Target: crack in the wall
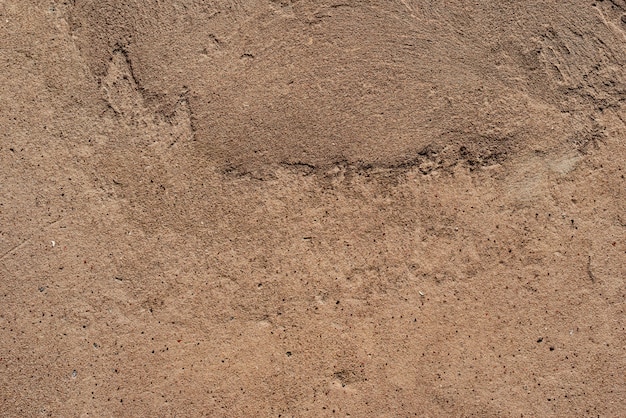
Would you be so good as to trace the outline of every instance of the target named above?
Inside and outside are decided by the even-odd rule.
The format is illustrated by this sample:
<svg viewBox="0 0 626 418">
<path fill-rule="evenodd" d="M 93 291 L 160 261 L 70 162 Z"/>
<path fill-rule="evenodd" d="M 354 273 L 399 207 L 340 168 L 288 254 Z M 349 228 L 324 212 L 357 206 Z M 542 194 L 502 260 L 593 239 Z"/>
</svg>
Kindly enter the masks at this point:
<svg viewBox="0 0 626 418">
<path fill-rule="evenodd" d="M 467 136 L 465 141 L 456 141 L 460 144 L 441 147 L 429 145 L 402 159 L 389 163 L 375 163 L 342 159 L 325 164 L 313 164 L 303 161 L 285 161 L 272 166 L 267 166 L 265 170 L 253 170 L 247 169 L 242 166 L 228 165 L 222 169 L 222 174 L 228 178 L 248 178 L 260 181 L 275 179 L 273 172 L 280 169 L 292 174 L 306 177 L 311 176 L 321 179 L 343 178 L 348 179 L 359 176 L 373 179 L 380 178 L 399 178 L 408 174 L 412 173 L 422 176 L 427 176 L 439 173 L 451 173 L 454 167 L 461 165 L 466 167 L 470 172 L 481 168 L 490 167 L 504 162 L 511 151 L 508 139 L 493 139 L 490 146 L 477 146 Z"/>
<path fill-rule="evenodd" d="M 194 130 L 191 122 L 192 118 L 192 113 L 189 103 L 187 90 L 181 93 L 172 113 L 168 115 L 164 115 L 152 110 L 146 103 L 149 99 L 146 95 L 146 91 L 140 85 L 133 69 L 132 62 L 126 49 L 118 46 L 113 52 L 106 75 L 100 81 L 102 93 L 109 107 L 114 112 L 114 116 L 129 125 L 149 129 L 156 141 L 169 140 L 169 148 L 179 140 L 193 138 Z"/>
</svg>

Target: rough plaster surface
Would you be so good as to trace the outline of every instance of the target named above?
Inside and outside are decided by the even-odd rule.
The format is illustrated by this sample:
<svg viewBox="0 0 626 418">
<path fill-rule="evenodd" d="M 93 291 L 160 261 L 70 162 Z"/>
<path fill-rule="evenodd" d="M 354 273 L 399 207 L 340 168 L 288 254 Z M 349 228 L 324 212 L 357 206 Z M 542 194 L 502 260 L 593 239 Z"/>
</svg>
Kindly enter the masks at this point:
<svg viewBox="0 0 626 418">
<path fill-rule="evenodd" d="M 622 1 L 312 1 L 2 0 L 0 8 L 0 416 L 164 416 L 350 416 L 354 417 L 449 416 L 622 416 L 626 407 L 626 110 L 626 3 Z"/>
</svg>

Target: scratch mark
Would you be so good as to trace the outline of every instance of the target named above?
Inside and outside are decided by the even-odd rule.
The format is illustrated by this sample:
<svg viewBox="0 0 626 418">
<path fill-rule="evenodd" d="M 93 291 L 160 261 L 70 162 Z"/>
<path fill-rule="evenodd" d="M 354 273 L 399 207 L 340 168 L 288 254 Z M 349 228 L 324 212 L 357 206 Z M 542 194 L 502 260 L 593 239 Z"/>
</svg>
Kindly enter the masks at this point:
<svg viewBox="0 0 626 418">
<path fill-rule="evenodd" d="M 31 241 L 32 238 L 29 238 L 24 241 L 16 246 L 12 248 L 6 252 L 0 257 L 0 261 L 4 260 L 6 258 L 12 253 L 24 247 L 27 243 Z"/>
<path fill-rule="evenodd" d="M 7 251 L 1 256 L 0 257 L 0 261 L 4 260 L 5 259 L 10 255 L 16 251 L 26 246 L 33 238 L 33 236 L 31 236 L 16 246 L 15 246 Z M 47 229 L 63 220 L 64 218 L 62 217 L 57 220 L 53 221 L 41 228 L 41 232 L 45 232 Z"/>
<path fill-rule="evenodd" d="M 617 116 L 622 122 L 626 127 L 626 121 L 621 115 L 619 111 L 615 111 L 615 113 Z"/>
<path fill-rule="evenodd" d="M 591 255 L 588 256 L 587 269 L 587 273 L 593 284 L 594 282 L 595 284 L 596 279 L 592 271 L 591 262 Z"/>
<path fill-rule="evenodd" d="M 410 5 L 404 0 L 401 0 L 401 3 L 412 13 L 414 13 L 414 11 Z"/>
</svg>

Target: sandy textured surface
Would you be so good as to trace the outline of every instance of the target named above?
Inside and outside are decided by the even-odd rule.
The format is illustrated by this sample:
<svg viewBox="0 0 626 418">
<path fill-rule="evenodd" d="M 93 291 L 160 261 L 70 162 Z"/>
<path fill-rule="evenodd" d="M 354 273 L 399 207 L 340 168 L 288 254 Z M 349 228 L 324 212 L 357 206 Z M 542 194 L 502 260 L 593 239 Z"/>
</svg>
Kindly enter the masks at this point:
<svg viewBox="0 0 626 418">
<path fill-rule="evenodd" d="M 117 0 L 0 0 L 0 417 L 169 417 L 180 416 L 339 417 L 472 416 L 476 417 L 623 416 L 626 404 L 626 1 L 439 1 Z"/>
</svg>

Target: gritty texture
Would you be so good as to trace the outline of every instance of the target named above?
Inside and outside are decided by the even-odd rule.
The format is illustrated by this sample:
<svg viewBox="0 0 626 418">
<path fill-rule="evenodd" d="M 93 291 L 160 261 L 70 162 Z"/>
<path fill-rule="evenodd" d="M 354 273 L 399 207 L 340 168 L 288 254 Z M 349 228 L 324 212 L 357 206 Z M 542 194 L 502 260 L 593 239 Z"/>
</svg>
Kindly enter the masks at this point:
<svg viewBox="0 0 626 418">
<path fill-rule="evenodd" d="M 128 416 L 421 417 L 622 416 L 626 406 L 626 1 L 441 1 L 153 0 L 0 0 L 0 416 L 109 417 Z"/>
</svg>

